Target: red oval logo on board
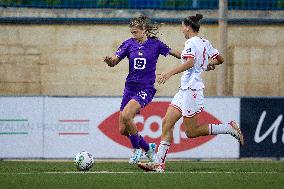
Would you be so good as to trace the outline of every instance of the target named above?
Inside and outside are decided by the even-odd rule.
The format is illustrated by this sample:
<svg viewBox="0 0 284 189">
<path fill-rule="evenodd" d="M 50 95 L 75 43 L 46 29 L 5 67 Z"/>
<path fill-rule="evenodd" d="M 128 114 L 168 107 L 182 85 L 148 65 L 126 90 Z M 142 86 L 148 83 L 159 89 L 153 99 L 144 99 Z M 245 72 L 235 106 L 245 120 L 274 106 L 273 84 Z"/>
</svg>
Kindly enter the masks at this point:
<svg viewBox="0 0 284 189">
<path fill-rule="evenodd" d="M 160 142 L 160 138 L 162 131 L 162 119 L 165 114 L 167 109 L 169 105 L 169 102 L 151 102 L 150 104 L 141 110 L 140 114 L 137 114 L 134 119 L 140 134 L 142 135 L 147 142 L 156 143 L 158 146 Z M 187 138 L 184 132 L 184 127 L 182 123 L 182 118 L 176 124 L 173 133 L 174 138 L 170 149 L 169 153 L 174 152 L 179 152 L 191 149 L 201 145 L 209 141 L 215 137 L 215 135 L 208 136 L 204 136 L 191 139 Z M 125 136 L 120 135 L 118 128 L 119 111 L 111 115 L 100 124 L 98 128 L 108 137 L 115 142 L 124 146 L 130 148 L 132 147 L 129 139 Z M 198 114 L 198 125 L 207 124 L 205 123 L 217 124 L 221 123 L 219 120 L 207 112 L 204 111 Z"/>
</svg>

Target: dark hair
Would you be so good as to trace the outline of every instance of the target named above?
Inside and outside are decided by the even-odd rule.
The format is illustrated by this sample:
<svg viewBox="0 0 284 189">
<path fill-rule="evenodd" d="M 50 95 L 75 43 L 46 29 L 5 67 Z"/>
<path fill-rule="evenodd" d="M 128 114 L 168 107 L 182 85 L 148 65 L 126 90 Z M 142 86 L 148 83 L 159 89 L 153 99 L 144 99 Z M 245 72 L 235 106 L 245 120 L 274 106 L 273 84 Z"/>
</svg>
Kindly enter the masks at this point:
<svg viewBox="0 0 284 189">
<path fill-rule="evenodd" d="M 200 28 L 200 26 L 199 19 L 200 21 L 203 17 L 203 15 L 201 14 L 197 14 L 194 16 L 190 16 L 184 19 L 183 21 L 184 25 L 189 26 L 194 30 L 192 31 L 198 32 Z"/>
<path fill-rule="evenodd" d="M 150 19 L 147 17 L 142 15 L 136 18 L 131 19 L 129 26 L 130 27 L 137 27 L 141 29 L 144 29 L 147 36 L 147 37 L 156 38 L 158 38 L 155 36 L 159 33 L 158 28 L 159 30 L 159 25 L 157 24 L 152 23 Z"/>
</svg>

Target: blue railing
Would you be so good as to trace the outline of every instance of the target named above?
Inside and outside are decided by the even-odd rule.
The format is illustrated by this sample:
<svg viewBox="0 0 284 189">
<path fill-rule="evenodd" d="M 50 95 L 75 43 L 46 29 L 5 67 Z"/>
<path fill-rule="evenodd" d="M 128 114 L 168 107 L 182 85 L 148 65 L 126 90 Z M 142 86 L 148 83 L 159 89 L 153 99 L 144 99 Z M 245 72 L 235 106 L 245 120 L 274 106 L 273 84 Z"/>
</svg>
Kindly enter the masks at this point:
<svg viewBox="0 0 284 189">
<path fill-rule="evenodd" d="M 127 9 L 155 9 L 178 10 L 205 9 L 218 9 L 218 0 L 0 0 L 0 6 L 7 7 L 20 7 L 43 8 L 74 8 L 78 9 L 83 8 L 104 8 Z M 284 0 L 228 0 L 228 6 L 229 10 L 284 10 Z"/>
</svg>

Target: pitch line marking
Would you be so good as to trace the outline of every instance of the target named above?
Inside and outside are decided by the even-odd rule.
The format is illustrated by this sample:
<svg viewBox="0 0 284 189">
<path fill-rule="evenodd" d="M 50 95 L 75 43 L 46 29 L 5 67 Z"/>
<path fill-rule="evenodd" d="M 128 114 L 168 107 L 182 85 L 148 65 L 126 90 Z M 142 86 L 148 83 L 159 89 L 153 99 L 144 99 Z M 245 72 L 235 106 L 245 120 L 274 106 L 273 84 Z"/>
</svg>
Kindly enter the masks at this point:
<svg viewBox="0 0 284 189">
<path fill-rule="evenodd" d="M 159 174 L 155 172 L 139 172 L 127 171 L 123 172 L 117 171 L 119 172 L 105 171 L 91 171 L 87 172 L 75 171 L 72 171 L 68 172 L 31 172 L 13 173 L 0 173 L 1 175 L 14 174 L 21 175 L 40 174 Z M 184 171 L 186 172 L 170 172 L 160 173 L 163 174 L 277 174 L 281 172 L 270 171 L 272 172 L 256 172 L 252 171 L 244 172 L 238 172 L 228 171 L 224 172 L 220 171 L 206 171 L 194 172 L 192 171 L 188 172 Z"/>
</svg>

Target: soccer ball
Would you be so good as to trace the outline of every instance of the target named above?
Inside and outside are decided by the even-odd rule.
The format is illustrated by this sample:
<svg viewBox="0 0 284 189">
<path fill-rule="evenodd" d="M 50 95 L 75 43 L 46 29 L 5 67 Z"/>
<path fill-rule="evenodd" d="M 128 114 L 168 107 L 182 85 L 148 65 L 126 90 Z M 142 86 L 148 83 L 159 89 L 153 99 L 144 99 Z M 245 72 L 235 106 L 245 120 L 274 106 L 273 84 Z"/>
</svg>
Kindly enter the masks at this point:
<svg viewBox="0 0 284 189">
<path fill-rule="evenodd" d="M 92 167 L 94 163 L 94 159 L 92 155 L 92 154 L 88 153 L 90 152 L 83 151 L 79 153 L 75 156 L 74 160 L 76 168 L 80 171 L 87 171 Z"/>
</svg>

